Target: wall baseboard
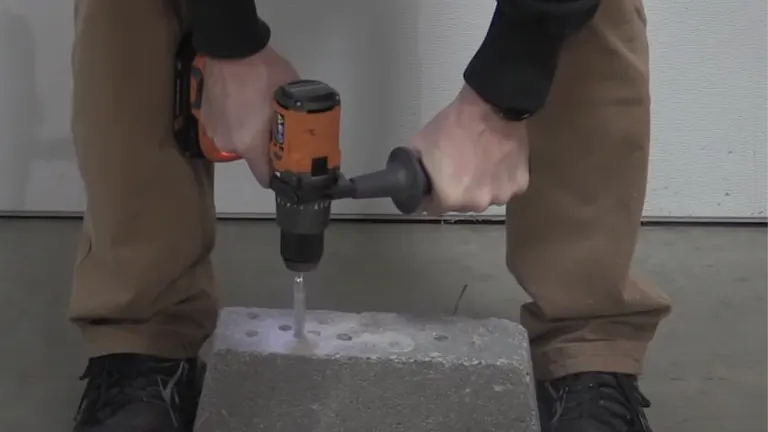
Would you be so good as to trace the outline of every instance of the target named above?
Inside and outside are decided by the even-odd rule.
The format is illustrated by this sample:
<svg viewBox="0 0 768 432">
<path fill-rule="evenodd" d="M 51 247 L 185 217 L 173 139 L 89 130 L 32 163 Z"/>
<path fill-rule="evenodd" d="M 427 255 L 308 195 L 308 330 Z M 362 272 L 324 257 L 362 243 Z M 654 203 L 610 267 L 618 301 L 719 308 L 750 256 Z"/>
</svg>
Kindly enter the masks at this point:
<svg viewBox="0 0 768 432">
<path fill-rule="evenodd" d="M 331 216 L 334 221 L 357 221 L 391 223 L 407 223 L 483 224 L 499 224 L 504 222 L 504 216 L 449 215 L 442 218 L 421 216 L 379 215 L 365 215 L 344 214 Z M 768 224 L 768 217 L 716 217 L 656 216 L 650 215 L 642 218 L 643 225 L 692 224 L 718 225 L 725 224 L 764 225 Z M 40 218 L 63 219 L 82 219 L 82 212 L 53 212 L 0 211 L 0 218 Z M 217 215 L 219 220 L 274 220 L 274 214 L 242 213 L 221 213 Z"/>
</svg>

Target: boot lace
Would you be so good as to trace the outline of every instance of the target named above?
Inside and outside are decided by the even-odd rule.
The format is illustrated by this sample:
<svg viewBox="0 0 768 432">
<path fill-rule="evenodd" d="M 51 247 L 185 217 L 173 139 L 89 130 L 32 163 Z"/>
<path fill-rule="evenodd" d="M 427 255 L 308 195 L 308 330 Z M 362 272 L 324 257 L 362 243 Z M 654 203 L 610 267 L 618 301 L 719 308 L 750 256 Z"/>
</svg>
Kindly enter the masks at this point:
<svg viewBox="0 0 768 432">
<path fill-rule="evenodd" d="M 130 404 L 138 402 L 164 405 L 175 427 L 181 422 L 179 417 L 180 401 L 177 386 L 185 380 L 189 371 L 189 365 L 183 361 L 160 361 L 154 362 L 146 361 L 140 362 L 130 357 L 92 358 L 79 380 L 88 380 L 74 420 L 81 425 L 99 425 Z"/>
</svg>

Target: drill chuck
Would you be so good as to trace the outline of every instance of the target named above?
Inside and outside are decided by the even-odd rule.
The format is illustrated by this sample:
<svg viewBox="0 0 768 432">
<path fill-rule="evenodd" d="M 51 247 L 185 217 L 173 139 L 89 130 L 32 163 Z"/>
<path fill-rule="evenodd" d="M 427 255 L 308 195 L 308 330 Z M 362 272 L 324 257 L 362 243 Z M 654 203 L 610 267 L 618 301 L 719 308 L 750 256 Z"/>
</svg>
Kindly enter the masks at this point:
<svg viewBox="0 0 768 432">
<path fill-rule="evenodd" d="M 287 269 L 292 271 L 301 273 L 315 270 L 322 258 L 324 247 L 324 233 L 314 234 L 297 234 L 281 229 L 280 244 L 280 250 L 283 261 Z"/>
<path fill-rule="evenodd" d="M 322 200 L 304 203 L 291 202 L 278 195 L 276 199 L 276 210 L 277 222 L 281 229 L 280 246 L 281 256 L 287 269 L 297 272 L 306 272 L 314 270 L 322 259 L 324 246 L 324 233 L 329 223 L 331 204 L 329 200 Z"/>
</svg>

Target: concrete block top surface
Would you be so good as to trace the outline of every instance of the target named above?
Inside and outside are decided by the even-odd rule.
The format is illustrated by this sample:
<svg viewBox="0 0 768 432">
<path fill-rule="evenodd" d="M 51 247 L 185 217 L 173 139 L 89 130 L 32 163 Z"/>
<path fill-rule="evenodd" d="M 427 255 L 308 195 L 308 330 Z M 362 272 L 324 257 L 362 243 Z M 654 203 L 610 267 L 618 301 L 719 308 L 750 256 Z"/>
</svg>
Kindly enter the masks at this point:
<svg viewBox="0 0 768 432">
<path fill-rule="evenodd" d="M 530 371 L 530 360 L 527 333 L 520 325 L 506 320 L 493 318 L 480 320 L 461 317 L 437 317 L 423 318 L 391 313 L 351 313 L 317 310 L 306 311 L 306 339 L 296 339 L 293 334 L 293 316 L 290 310 L 233 307 L 222 310 L 214 343 L 214 351 L 226 350 L 262 354 L 296 355 L 304 357 L 364 357 L 433 362 L 442 360 L 462 363 L 509 364 Z"/>
</svg>

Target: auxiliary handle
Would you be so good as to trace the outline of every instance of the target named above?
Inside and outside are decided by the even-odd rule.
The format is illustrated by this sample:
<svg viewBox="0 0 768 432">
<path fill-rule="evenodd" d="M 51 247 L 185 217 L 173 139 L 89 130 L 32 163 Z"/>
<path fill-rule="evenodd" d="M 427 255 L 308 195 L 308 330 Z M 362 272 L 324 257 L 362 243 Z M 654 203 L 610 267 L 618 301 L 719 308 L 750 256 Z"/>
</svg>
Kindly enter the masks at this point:
<svg viewBox="0 0 768 432">
<path fill-rule="evenodd" d="M 352 186 L 352 191 L 350 198 L 356 199 L 377 198 L 391 198 L 397 209 L 404 214 L 411 214 L 419 209 L 425 197 L 431 195 L 431 182 L 418 154 L 411 149 L 404 147 L 396 147 L 390 154 L 387 161 L 386 168 L 372 173 L 360 175 L 349 179 Z"/>
</svg>

